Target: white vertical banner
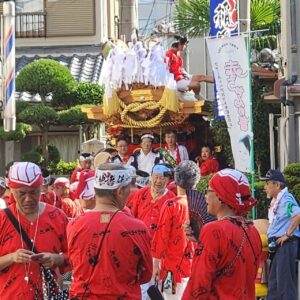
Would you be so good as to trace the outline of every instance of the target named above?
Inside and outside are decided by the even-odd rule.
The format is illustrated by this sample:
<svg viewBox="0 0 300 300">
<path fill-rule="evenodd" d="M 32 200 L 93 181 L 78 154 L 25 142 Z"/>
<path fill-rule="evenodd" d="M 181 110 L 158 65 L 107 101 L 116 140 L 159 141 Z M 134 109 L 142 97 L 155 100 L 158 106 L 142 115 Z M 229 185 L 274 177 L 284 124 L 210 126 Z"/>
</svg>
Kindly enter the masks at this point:
<svg viewBox="0 0 300 300">
<path fill-rule="evenodd" d="M 252 136 L 251 129 L 251 111 L 250 106 L 251 96 L 249 88 L 249 79 L 250 81 L 248 54 L 246 46 L 246 39 L 242 36 L 216 39 L 207 39 L 207 44 L 213 70 L 219 99 L 223 109 L 225 118 L 230 136 L 233 155 L 235 164 L 235 168 L 243 172 L 251 172 L 251 156 L 250 137 Z"/>
</svg>

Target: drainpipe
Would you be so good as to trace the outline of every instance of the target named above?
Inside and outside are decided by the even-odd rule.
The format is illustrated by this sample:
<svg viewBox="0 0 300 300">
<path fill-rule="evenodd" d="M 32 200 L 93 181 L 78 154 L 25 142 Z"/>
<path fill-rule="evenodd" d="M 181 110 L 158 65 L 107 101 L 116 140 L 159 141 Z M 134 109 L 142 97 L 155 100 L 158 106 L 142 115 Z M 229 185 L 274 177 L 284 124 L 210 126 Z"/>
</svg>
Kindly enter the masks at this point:
<svg viewBox="0 0 300 300">
<path fill-rule="evenodd" d="M 286 105 L 293 106 L 294 104 L 292 101 L 288 100 L 286 94 L 287 86 L 291 86 L 292 85 L 296 82 L 298 78 L 297 61 L 297 41 L 296 20 L 296 0 L 290 0 L 290 5 L 291 35 L 291 56 L 292 74 L 291 78 L 287 80 L 283 81 L 280 91 L 280 97 L 282 104 L 286 106 Z"/>
</svg>

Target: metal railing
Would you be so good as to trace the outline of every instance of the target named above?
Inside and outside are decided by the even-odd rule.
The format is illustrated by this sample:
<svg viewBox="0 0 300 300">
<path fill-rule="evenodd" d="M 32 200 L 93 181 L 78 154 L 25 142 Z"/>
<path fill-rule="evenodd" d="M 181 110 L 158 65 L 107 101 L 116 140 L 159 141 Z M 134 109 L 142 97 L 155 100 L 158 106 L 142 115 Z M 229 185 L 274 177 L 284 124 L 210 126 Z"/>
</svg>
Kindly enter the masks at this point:
<svg viewBox="0 0 300 300">
<path fill-rule="evenodd" d="M 42 12 L 38 12 L 34 13 L 17 13 L 16 16 L 16 22 L 15 26 L 16 32 L 16 37 L 19 38 L 43 37 L 46 37 L 46 13 Z"/>
</svg>

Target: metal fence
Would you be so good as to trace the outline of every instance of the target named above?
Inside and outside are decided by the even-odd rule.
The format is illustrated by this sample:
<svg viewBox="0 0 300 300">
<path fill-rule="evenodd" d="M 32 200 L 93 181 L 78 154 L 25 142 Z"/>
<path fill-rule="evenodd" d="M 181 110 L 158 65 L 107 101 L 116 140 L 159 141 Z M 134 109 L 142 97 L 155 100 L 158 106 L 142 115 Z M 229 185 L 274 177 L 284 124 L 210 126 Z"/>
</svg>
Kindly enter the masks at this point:
<svg viewBox="0 0 300 300">
<path fill-rule="evenodd" d="M 16 37 L 19 38 L 41 37 L 46 37 L 46 13 L 42 12 L 39 12 L 35 13 L 17 13 L 16 16 L 16 22 L 15 26 L 16 30 Z"/>
</svg>

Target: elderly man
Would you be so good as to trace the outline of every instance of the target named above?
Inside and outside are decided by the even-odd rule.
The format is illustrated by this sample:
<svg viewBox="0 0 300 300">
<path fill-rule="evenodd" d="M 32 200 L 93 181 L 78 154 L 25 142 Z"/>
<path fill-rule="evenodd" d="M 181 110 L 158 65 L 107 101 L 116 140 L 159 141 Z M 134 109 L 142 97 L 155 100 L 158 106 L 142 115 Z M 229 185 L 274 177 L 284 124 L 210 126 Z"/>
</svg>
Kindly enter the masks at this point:
<svg viewBox="0 0 300 300">
<path fill-rule="evenodd" d="M 295 282 L 296 272 L 296 260 L 298 244 L 300 233 L 298 226 L 300 222 L 300 209 L 297 202 L 291 193 L 288 192 L 283 174 L 278 170 L 269 170 L 266 175 L 265 181 L 265 191 L 267 195 L 271 200 L 269 211 L 269 219 L 270 225 L 267 233 L 269 242 L 269 252 L 271 252 L 271 264 L 268 282 L 268 300 L 283 299 L 297 299 L 297 295 Z"/>
<path fill-rule="evenodd" d="M 259 259 L 262 248 L 260 237 L 252 222 L 245 219 L 243 215 L 248 211 L 256 204 L 256 200 L 252 198 L 247 177 L 239 171 L 231 169 L 225 169 L 216 173 L 210 181 L 207 191 L 207 209 L 209 214 L 215 216 L 217 220 L 204 225 L 200 233 L 199 243 L 193 261 L 192 273 L 183 297 L 184 300 L 197 299 L 238 299 L 251 300 L 255 299 L 255 280 L 258 268 Z"/>
<path fill-rule="evenodd" d="M 0 279 L 0 295 L 1 300 L 23 299 L 45 299 L 44 297 L 52 298 L 47 292 L 47 282 L 42 283 L 41 264 L 46 268 L 50 268 L 53 272 L 57 266 L 63 266 L 67 259 L 67 251 L 66 234 L 67 218 L 61 210 L 45 203 L 40 202 L 40 189 L 43 179 L 40 168 L 35 164 L 28 162 L 20 162 L 13 165 L 10 169 L 9 173 L 8 184 L 16 202 L 7 209 L 0 211 Z"/>
<path fill-rule="evenodd" d="M 141 170 L 150 174 L 154 165 L 155 165 L 164 161 L 163 160 L 162 156 L 158 153 L 153 151 L 152 147 L 153 139 L 154 141 L 154 136 L 150 134 L 146 134 L 141 137 L 141 148 L 139 151 L 135 151 L 133 155 L 131 155 L 130 160 L 129 158 L 128 164 L 134 166 L 137 170 Z"/>
<path fill-rule="evenodd" d="M 153 275 L 156 279 L 162 280 L 162 289 L 165 300 L 170 299 L 174 300 L 181 299 L 184 290 L 191 272 L 192 261 L 194 249 L 191 241 L 186 238 L 183 228 L 183 224 L 189 221 L 189 213 L 187 195 L 187 191 L 195 187 L 200 178 L 199 170 L 197 166 L 192 160 L 184 160 L 176 167 L 174 177 L 177 188 L 177 196 L 165 202 L 161 208 L 158 226 L 153 238 L 152 245 L 152 254 L 154 258 Z"/>
<path fill-rule="evenodd" d="M 137 191 L 134 195 L 131 201 L 131 212 L 133 216 L 143 221 L 146 225 L 150 233 L 152 238 L 158 226 L 159 215 L 162 207 L 165 202 L 171 198 L 175 197 L 175 194 L 167 189 L 168 179 L 168 174 L 172 171 L 163 164 L 159 164 L 154 166 L 152 172 L 150 182 L 150 186 L 147 186 Z"/>
<path fill-rule="evenodd" d="M 108 300 L 124 299 L 141 300 L 140 284 L 150 280 L 152 272 L 152 261 L 150 247 L 150 237 L 146 227 L 141 221 L 137 220 L 124 210 L 125 203 L 129 193 L 129 187 L 131 180 L 130 171 L 120 164 L 108 163 L 100 165 L 97 169 L 95 181 L 96 205 L 94 209 L 84 214 L 70 223 L 67 230 L 70 259 L 73 266 L 73 281 L 71 287 L 71 299 L 104 299 Z"/>
</svg>

